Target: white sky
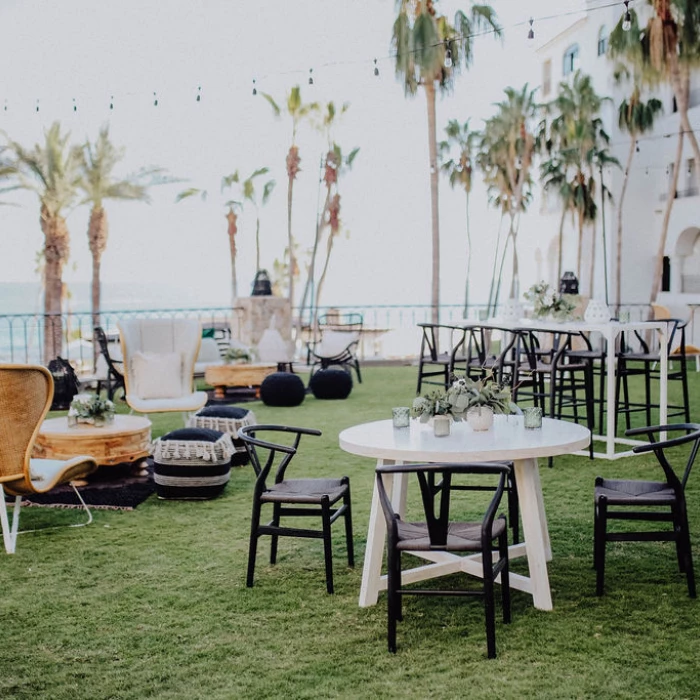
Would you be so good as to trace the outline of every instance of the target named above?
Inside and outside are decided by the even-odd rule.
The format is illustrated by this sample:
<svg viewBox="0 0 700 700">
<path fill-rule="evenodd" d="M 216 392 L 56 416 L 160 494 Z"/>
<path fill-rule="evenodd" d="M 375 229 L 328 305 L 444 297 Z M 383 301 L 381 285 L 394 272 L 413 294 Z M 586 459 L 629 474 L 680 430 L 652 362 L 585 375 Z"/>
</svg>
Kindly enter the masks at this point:
<svg viewBox="0 0 700 700">
<path fill-rule="evenodd" d="M 230 276 L 223 198 L 218 194 L 221 177 L 237 169 L 245 175 L 262 166 L 269 166 L 278 188 L 262 214 L 263 267 L 282 257 L 286 238 L 286 180 L 284 161 L 292 132 L 289 121 L 276 121 L 264 99 L 252 96 L 252 80 L 281 103 L 291 86 L 301 84 L 303 100 L 352 104 L 335 136 L 345 152 L 361 147 L 354 167 L 341 185 L 342 217 L 347 232 L 334 249 L 325 303 L 430 303 L 430 213 L 425 102 L 422 94 L 406 100 L 389 56 L 395 0 L 258 0 L 253 3 L 218 0 L 117 0 L 0 0 L 0 128 L 28 148 L 42 139 L 43 130 L 58 118 L 77 142 L 95 138 L 101 125 L 109 121 L 112 141 L 128 150 L 123 173 L 148 165 L 159 165 L 186 182 L 153 190 L 153 204 L 109 202 L 110 242 L 103 260 L 103 281 L 189 286 L 193 303 L 228 303 Z M 492 3 L 507 34 L 504 48 L 490 37 L 477 39 L 472 71 L 457 78 L 454 92 L 438 104 L 439 135 L 449 118 L 468 119 L 478 128 L 506 87 L 539 82 L 534 54 L 526 39 L 528 18 L 559 14 L 581 6 L 580 0 L 497 0 Z M 20 207 L 0 207 L 0 282 L 34 280 L 35 254 L 43 246 L 35 197 L 27 192 L 16 197 Z M 461 303 L 464 283 L 464 197 L 441 182 L 442 302 Z M 311 245 L 318 203 L 318 163 L 325 150 L 321 136 L 304 127 L 299 137 L 303 170 L 295 186 L 294 232 L 302 251 Z M 498 216 L 487 209 L 484 190 L 474 192 L 472 223 L 477 253 L 473 301 L 483 300 L 487 289 Z M 88 281 L 91 272 L 86 240 L 88 209 L 79 206 L 68 217 L 73 250 L 66 281 Z M 247 294 L 254 275 L 254 216 L 249 208 L 240 219 L 239 292 Z M 189 185 L 208 188 L 211 196 L 204 203 L 194 199 L 174 205 L 175 194 Z M 562 20 L 535 23 L 538 41 L 552 33 Z M 438 7 L 451 17 L 458 3 L 441 1 Z M 377 58 L 381 77 L 373 77 L 373 58 Z M 313 68 L 314 86 L 307 85 L 309 67 Z M 194 100 L 201 85 L 202 102 Z"/>
</svg>

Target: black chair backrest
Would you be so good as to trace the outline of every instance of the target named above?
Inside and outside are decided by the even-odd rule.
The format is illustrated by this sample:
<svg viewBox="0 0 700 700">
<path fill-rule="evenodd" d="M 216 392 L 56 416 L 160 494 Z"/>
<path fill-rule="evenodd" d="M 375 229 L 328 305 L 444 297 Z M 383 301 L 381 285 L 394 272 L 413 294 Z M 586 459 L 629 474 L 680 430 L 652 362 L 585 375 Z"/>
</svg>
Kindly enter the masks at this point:
<svg viewBox="0 0 700 700">
<path fill-rule="evenodd" d="M 323 315 L 319 316 L 318 321 L 319 330 L 332 330 L 352 332 L 353 331 L 361 332 L 363 327 L 363 318 L 362 314 L 356 313 L 338 313 L 330 312 Z"/>
<path fill-rule="evenodd" d="M 74 370 L 68 361 L 59 356 L 49 362 L 48 369 L 52 376 L 54 385 L 54 394 L 50 410 L 67 410 L 76 394 L 78 394 L 80 389 L 80 383 Z"/>
<path fill-rule="evenodd" d="M 120 365 L 123 363 L 116 361 L 110 356 L 108 339 L 102 327 L 97 326 L 93 330 L 93 336 L 97 341 L 100 351 L 104 358 L 110 371 L 114 373 L 117 376 L 121 376 L 123 372 L 122 368 L 115 366 L 115 362 Z"/>
<path fill-rule="evenodd" d="M 677 348 L 676 352 L 685 355 L 685 330 L 687 323 L 681 319 L 670 318 L 668 319 L 662 319 L 667 321 L 667 348 L 669 355 L 673 350 Z M 643 332 L 636 329 L 633 333 L 634 340 L 639 347 L 639 351 L 644 354 L 649 354 L 654 352 L 658 352 L 658 348 L 654 349 L 650 347 L 650 343 L 648 337 L 650 331 Z M 629 337 L 624 332 L 620 334 L 620 353 L 626 353 L 634 352 L 634 346 Z"/>
<path fill-rule="evenodd" d="M 249 455 L 251 463 L 256 474 L 256 482 L 255 491 L 257 496 L 267 489 L 266 482 L 274 465 L 275 468 L 274 483 L 283 481 L 287 467 L 297 451 L 302 435 L 310 435 L 321 436 L 321 431 L 314 429 L 265 424 L 243 426 L 238 431 L 238 436 L 243 442 Z M 266 433 L 271 433 L 281 438 L 286 435 L 289 440 L 285 443 L 273 442 L 256 437 L 259 432 Z"/>
<path fill-rule="evenodd" d="M 429 534 L 431 549 L 446 549 L 450 520 L 450 505 L 453 492 L 451 488 L 452 476 L 456 474 L 487 475 L 498 475 L 498 482 L 482 520 L 481 536 L 482 546 L 487 547 L 492 538 L 491 533 L 495 515 L 505 488 L 507 475 L 511 472 L 507 464 L 493 463 L 448 464 L 431 463 L 424 464 L 388 465 L 377 467 L 376 476 L 378 495 L 391 537 L 395 537 L 399 517 L 394 511 L 384 485 L 382 475 L 399 473 L 416 474 L 420 485 L 423 507 Z"/>
<path fill-rule="evenodd" d="M 700 446 L 700 424 L 690 423 L 682 423 L 660 426 L 649 426 L 627 430 L 625 434 L 629 436 L 647 435 L 649 444 L 635 446 L 632 452 L 639 453 L 651 452 L 653 451 L 666 476 L 667 482 L 675 488 L 685 489 L 689 477 Z M 682 477 L 679 479 L 670 464 L 665 453 L 666 449 L 680 446 L 692 442 Z M 660 441 L 660 432 L 683 432 L 686 434 Z"/>
</svg>

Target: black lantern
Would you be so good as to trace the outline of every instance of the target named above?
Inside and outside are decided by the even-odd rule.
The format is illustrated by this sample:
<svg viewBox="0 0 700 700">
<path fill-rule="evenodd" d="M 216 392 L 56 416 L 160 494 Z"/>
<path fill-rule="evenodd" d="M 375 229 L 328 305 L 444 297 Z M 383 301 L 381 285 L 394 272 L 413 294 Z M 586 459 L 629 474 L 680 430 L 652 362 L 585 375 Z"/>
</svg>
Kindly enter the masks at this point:
<svg viewBox="0 0 700 700">
<path fill-rule="evenodd" d="M 79 391 L 80 383 L 71 365 L 60 356 L 49 362 L 48 369 L 52 376 L 54 387 L 54 395 L 50 410 L 68 410 L 74 397 Z"/>
<path fill-rule="evenodd" d="M 251 296 L 267 296 L 272 295 L 272 291 L 270 279 L 267 271 L 263 269 L 258 271 L 255 276 Z"/>
<path fill-rule="evenodd" d="M 563 275 L 560 281 L 559 290 L 559 294 L 568 294 L 577 295 L 579 292 L 579 282 L 575 274 L 570 271 L 566 271 Z"/>
</svg>

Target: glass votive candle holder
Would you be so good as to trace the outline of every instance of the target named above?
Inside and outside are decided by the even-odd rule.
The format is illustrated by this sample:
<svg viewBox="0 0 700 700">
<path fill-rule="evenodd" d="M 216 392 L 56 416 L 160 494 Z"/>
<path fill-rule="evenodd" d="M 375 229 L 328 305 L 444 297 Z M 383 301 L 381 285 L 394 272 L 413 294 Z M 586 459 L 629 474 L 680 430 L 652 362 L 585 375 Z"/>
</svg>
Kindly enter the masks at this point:
<svg viewBox="0 0 700 700">
<path fill-rule="evenodd" d="M 394 428 L 405 428 L 409 427 L 410 423 L 410 407 L 396 407 L 392 409 L 392 420 Z"/>
<path fill-rule="evenodd" d="M 537 429 L 542 427 L 542 409 L 539 407 L 525 407 L 523 409 L 524 425 L 525 429 Z"/>
</svg>

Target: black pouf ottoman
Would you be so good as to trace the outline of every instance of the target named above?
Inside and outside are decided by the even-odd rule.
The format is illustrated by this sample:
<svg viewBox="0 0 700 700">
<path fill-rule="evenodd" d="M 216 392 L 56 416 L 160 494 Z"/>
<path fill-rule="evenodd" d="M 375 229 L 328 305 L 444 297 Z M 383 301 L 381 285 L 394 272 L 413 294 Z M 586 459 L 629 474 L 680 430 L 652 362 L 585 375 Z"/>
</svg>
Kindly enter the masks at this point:
<svg viewBox="0 0 700 700">
<path fill-rule="evenodd" d="M 158 497 L 163 499 L 186 500 L 201 500 L 214 498 L 222 493 L 230 477 L 231 460 L 234 450 L 231 437 L 228 433 L 202 428 L 184 428 L 170 432 L 156 441 L 153 457 L 154 461 L 154 481 Z"/>
<path fill-rule="evenodd" d="M 248 409 L 240 407 L 227 405 L 215 405 L 202 408 L 188 419 L 188 427 L 195 428 L 204 428 L 227 433 L 231 436 L 234 450 L 235 450 L 231 460 L 231 466 L 242 466 L 247 464 L 249 460 L 247 451 L 243 442 L 238 437 L 238 430 L 247 425 L 252 425 L 257 423 L 254 413 Z"/>
<path fill-rule="evenodd" d="M 329 368 L 319 370 L 312 375 L 309 382 L 309 386 L 315 398 L 320 399 L 344 399 L 348 397 L 351 392 L 353 384 L 350 373 L 340 369 L 333 369 Z"/>
<path fill-rule="evenodd" d="M 286 372 L 275 372 L 264 379 L 260 388 L 260 397 L 265 404 L 269 406 L 282 407 L 291 407 L 300 405 L 303 401 L 305 396 L 305 388 L 303 382 L 299 376 L 295 374 Z"/>
</svg>

